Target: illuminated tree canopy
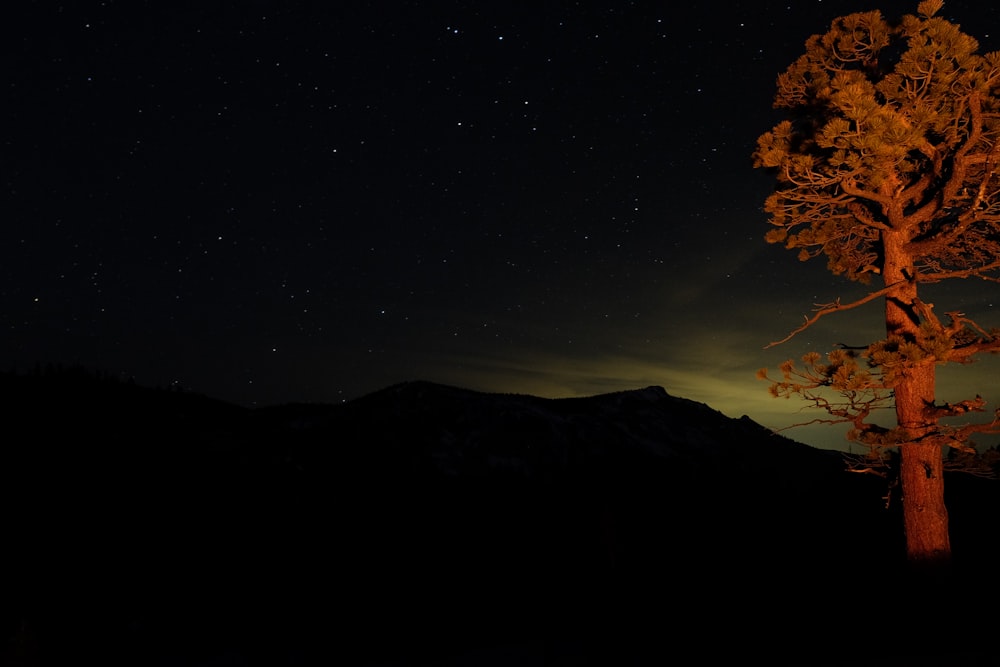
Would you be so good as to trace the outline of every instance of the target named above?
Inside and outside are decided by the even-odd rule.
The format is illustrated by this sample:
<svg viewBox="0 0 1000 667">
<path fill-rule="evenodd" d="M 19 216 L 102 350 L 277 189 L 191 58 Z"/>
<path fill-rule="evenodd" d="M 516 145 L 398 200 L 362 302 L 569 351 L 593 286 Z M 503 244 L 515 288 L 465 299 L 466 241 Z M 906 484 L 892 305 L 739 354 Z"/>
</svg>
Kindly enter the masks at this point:
<svg viewBox="0 0 1000 667">
<path fill-rule="evenodd" d="M 799 250 L 801 259 L 826 254 L 831 271 L 867 284 L 883 260 L 882 232 L 907 229 L 906 251 L 918 261 L 918 283 L 973 276 L 995 280 L 1000 264 L 1000 200 L 994 171 L 1000 163 L 1000 99 L 993 93 L 1000 80 L 1000 53 L 977 55 L 978 42 L 944 19 L 930 18 L 943 3 L 933 0 L 919 5 L 924 17 L 907 16 L 893 31 L 877 11 L 839 18 L 830 33 L 812 36 L 806 43 L 807 52 L 779 77 L 775 105 L 793 115 L 759 138 L 755 166 L 774 168 L 781 186 L 764 204 L 774 226 L 767 239 Z M 906 40 L 906 47 L 892 71 L 880 76 L 880 56 L 892 43 L 892 37 Z"/>
</svg>

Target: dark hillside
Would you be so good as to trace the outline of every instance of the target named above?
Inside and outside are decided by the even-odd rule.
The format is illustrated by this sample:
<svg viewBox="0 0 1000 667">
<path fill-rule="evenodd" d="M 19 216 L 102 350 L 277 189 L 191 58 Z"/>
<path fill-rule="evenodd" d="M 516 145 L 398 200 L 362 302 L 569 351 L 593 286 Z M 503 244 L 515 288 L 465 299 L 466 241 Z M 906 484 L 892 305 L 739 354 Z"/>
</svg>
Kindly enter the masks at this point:
<svg viewBox="0 0 1000 667">
<path fill-rule="evenodd" d="M 901 541 L 895 508 L 884 509 L 884 481 L 845 472 L 840 456 L 779 437 L 747 418 L 735 419 L 656 387 L 577 399 L 488 394 L 421 382 L 399 384 L 342 405 L 289 405 L 249 411 L 193 394 L 150 389 L 76 372 L 0 377 L 9 431 L 2 454 L 8 543 L 15 546 L 3 611 L 10 652 L 33 653 L 36 665 L 93 659 L 105 664 L 429 664 L 479 664 L 506 651 L 521 652 L 507 664 L 622 664 L 626 657 L 655 656 L 654 664 L 691 652 L 766 655 L 772 663 L 809 664 L 854 654 L 858 640 L 874 656 L 887 649 L 878 633 L 847 642 L 853 616 L 900 608 Z M 968 562 L 996 557 L 986 519 L 998 502 L 993 482 L 956 477 L 952 493 L 956 554 Z M 978 573 L 977 590 L 991 590 L 990 577 Z M 707 630 L 727 640 L 704 641 Z"/>
</svg>

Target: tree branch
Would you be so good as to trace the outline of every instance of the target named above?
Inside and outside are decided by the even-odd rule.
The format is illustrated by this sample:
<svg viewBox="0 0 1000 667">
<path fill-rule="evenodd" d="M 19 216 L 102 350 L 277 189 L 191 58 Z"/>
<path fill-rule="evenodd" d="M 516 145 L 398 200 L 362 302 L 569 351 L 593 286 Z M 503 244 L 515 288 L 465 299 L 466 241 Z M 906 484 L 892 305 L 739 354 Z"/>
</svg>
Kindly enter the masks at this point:
<svg viewBox="0 0 1000 667">
<path fill-rule="evenodd" d="M 949 279 L 976 277 L 987 281 L 996 282 L 1000 282 L 1000 277 L 995 276 L 983 275 L 986 272 L 1000 270 L 1000 260 L 978 267 L 933 273 L 918 273 L 916 277 L 917 282 L 922 283 L 934 283 Z"/>
<path fill-rule="evenodd" d="M 836 302 L 819 306 L 812 317 L 808 317 L 802 325 L 792 331 L 783 339 L 767 344 L 763 349 L 768 349 L 784 343 L 814 324 L 822 317 L 826 315 L 845 310 L 853 309 L 890 293 L 904 281 L 899 281 L 867 295 L 849 304 L 841 304 L 838 298 Z"/>
<path fill-rule="evenodd" d="M 858 187 L 853 177 L 849 178 L 844 178 L 839 182 L 840 186 L 844 192 L 854 197 L 865 199 L 879 204 L 884 207 L 890 207 L 893 203 L 893 198 Z M 879 223 L 878 228 L 883 229 L 890 229 L 890 227 L 880 224 Z"/>
</svg>

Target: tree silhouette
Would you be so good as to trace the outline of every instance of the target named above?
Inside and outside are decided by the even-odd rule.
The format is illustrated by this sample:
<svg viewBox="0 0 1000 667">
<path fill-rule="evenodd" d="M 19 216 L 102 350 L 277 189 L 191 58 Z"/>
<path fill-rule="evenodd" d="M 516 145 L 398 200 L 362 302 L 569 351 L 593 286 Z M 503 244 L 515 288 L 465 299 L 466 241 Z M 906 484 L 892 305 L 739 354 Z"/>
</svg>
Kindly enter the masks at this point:
<svg viewBox="0 0 1000 667">
<path fill-rule="evenodd" d="M 826 316 L 883 299 L 886 337 L 863 348 L 838 347 L 824 356 L 813 353 L 780 366 L 780 378 L 761 371 L 776 396 L 797 395 L 829 413 L 830 421 L 851 423 L 849 438 L 866 446 L 867 453 L 856 469 L 879 470 L 897 453 L 908 561 L 922 569 L 938 569 L 951 563 L 951 549 L 944 493 L 945 450 L 974 454 L 971 435 L 1000 430 L 1000 412 L 959 425 L 951 417 L 985 411 L 986 401 L 980 396 L 952 403 L 939 403 L 934 392 L 937 364 L 970 362 L 980 353 L 1000 350 L 1000 329 L 986 330 L 959 311 L 947 312 L 942 318 L 917 294 L 923 285 L 954 279 L 1000 280 L 1000 53 L 978 54 L 979 42 L 939 16 L 943 0 L 922 0 L 914 14 L 890 25 L 877 10 L 835 18 L 828 33 L 808 38 L 805 53 L 779 75 L 774 105 L 786 118 L 758 138 L 753 164 L 774 174 L 777 184 L 764 206 L 773 226 L 765 240 L 797 250 L 802 261 L 825 254 L 830 272 L 872 286 L 866 296 L 846 304 L 838 300 L 820 306 L 779 345 Z M 880 426 L 872 419 L 880 408 L 895 408 L 895 427 Z"/>
</svg>

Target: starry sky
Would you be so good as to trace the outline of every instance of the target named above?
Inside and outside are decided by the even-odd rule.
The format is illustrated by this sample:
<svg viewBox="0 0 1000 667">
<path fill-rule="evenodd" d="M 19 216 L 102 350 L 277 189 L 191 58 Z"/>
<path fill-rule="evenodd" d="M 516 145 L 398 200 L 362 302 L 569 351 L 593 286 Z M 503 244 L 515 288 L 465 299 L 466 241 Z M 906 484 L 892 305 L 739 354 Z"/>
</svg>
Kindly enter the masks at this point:
<svg viewBox="0 0 1000 667">
<path fill-rule="evenodd" d="M 660 384 L 669 392 L 775 428 L 814 417 L 798 403 L 771 398 L 754 371 L 816 348 L 866 343 L 882 334 L 879 305 L 829 319 L 778 348 L 763 349 L 798 325 L 815 303 L 861 295 L 863 290 L 762 240 L 768 226 L 761 206 L 774 182 L 750 164 L 756 138 L 779 119 L 771 107 L 775 79 L 803 50 L 804 41 L 843 14 L 880 8 L 889 19 L 915 11 L 917 2 L 851 0 L 658 2 L 175 2 L 30 2 L 9 14 L 4 52 L 0 176 L 0 365 L 27 371 L 39 364 L 83 365 L 151 386 L 176 386 L 248 406 L 348 400 L 398 382 L 422 379 L 482 390 L 565 398 Z M 1000 47 L 1000 13 L 970 0 L 950 0 L 942 12 L 990 50 Z M 988 316 L 995 287 L 964 284 L 954 308 Z M 840 447 L 844 437 L 836 429 L 808 427 L 785 433 L 810 445 Z M 971 369 L 987 385 L 997 365 Z"/>
</svg>

